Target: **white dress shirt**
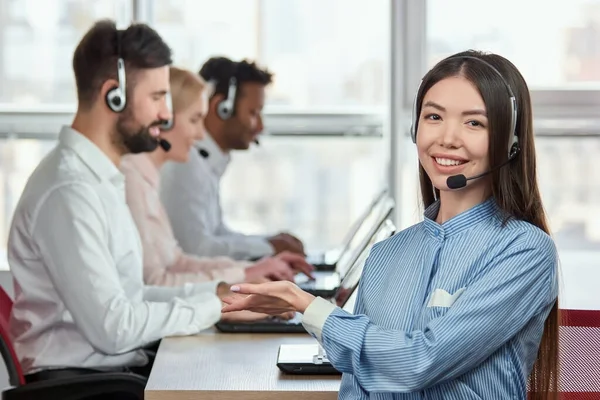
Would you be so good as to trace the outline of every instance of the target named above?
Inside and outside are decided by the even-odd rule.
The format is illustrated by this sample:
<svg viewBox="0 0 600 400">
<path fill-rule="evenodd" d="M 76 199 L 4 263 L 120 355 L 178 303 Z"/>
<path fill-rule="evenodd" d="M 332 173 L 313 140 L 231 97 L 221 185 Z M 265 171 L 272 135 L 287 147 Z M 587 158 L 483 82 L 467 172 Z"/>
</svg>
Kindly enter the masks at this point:
<svg viewBox="0 0 600 400">
<path fill-rule="evenodd" d="M 215 293 L 217 282 L 199 283 L 173 288 L 144 286 L 141 241 L 125 201 L 124 177 L 104 153 L 84 136 L 66 126 L 61 130 L 58 146 L 46 156 L 30 177 L 15 211 L 8 242 L 8 261 L 15 280 L 15 299 L 10 326 L 17 354 L 26 374 L 42 369 L 69 367 L 102 368 L 143 365 L 148 361 L 140 348 L 167 336 L 192 334 L 209 327 L 219 320 L 221 303 Z"/>
<path fill-rule="evenodd" d="M 227 227 L 223 220 L 219 191 L 220 181 L 230 161 L 230 156 L 222 151 L 208 133 L 205 139 L 197 142 L 190 152 L 190 157 L 187 163 L 168 162 L 161 170 L 161 199 L 169 217 L 176 239 L 186 253 L 207 257 L 226 256 L 239 260 L 259 258 L 273 254 L 273 249 L 267 239 L 261 236 L 247 235 L 233 231 Z M 202 156 L 200 152 L 204 153 L 206 157 Z"/>
</svg>

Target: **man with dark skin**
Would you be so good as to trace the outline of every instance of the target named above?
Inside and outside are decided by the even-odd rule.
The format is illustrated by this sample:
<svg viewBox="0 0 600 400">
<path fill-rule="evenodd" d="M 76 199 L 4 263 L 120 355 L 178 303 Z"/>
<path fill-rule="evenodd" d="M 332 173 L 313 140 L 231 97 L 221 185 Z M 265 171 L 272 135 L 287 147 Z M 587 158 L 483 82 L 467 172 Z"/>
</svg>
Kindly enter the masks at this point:
<svg viewBox="0 0 600 400">
<path fill-rule="evenodd" d="M 162 173 L 161 199 L 166 208 L 177 240 L 186 252 L 200 256 L 227 256 L 237 259 L 255 259 L 287 251 L 304 254 L 303 243 L 291 234 L 283 233 L 268 237 L 244 234 L 232 231 L 223 221 L 219 191 L 221 179 L 230 161 L 230 153 L 235 150 L 247 150 L 256 141 L 263 130 L 262 110 L 265 102 L 265 88 L 271 83 L 272 77 L 271 73 L 248 61 L 236 62 L 223 57 L 210 58 L 202 67 L 200 73 L 203 79 L 214 84 L 215 88 L 210 100 L 208 112 L 205 118 L 206 136 L 204 140 L 198 141 L 191 152 L 189 161 L 184 164 L 172 164 L 164 167 Z"/>
</svg>

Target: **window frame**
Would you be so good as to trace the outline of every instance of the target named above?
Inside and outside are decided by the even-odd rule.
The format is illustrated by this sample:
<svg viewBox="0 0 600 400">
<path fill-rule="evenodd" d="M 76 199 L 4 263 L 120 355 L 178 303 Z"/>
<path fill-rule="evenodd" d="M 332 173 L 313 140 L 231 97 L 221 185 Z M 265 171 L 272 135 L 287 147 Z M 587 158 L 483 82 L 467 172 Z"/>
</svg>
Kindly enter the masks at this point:
<svg viewBox="0 0 600 400">
<path fill-rule="evenodd" d="M 381 112 L 365 112 L 361 113 L 353 111 L 345 112 L 339 111 L 299 112 L 280 110 L 274 110 L 264 113 L 264 121 L 266 128 L 265 135 L 282 136 L 363 137 L 384 137 L 383 122 L 384 118 Z M 70 124 L 75 114 L 74 106 L 55 106 L 33 109 L 25 109 L 21 107 L 4 107 L 0 108 L 0 137 L 51 139 L 57 136 L 62 126 Z"/>
<path fill-rule="evenodd" d="M 403 104 L 405 109 L 410 110 L 420 81 L 427 70 L 427 1 L 413 0 L 402 0 L 404 14 L 397 17 L 396 24 L 402 24 L 407 27 L 406 35 L 411 40 L 407 40 L 404 50 L 404 60 L 411 60 L 407 63 L 405 77 L 406 81 Z M 600 90 L 552 89 L 536 89 L 531 91 L 532 100 L 534 112 L 538 120 L 559 118 L 566 121 L 565 126 L 569 125 L 569 120 L 585 120 L 596 117 L 600 108 Z"/>
</svg>

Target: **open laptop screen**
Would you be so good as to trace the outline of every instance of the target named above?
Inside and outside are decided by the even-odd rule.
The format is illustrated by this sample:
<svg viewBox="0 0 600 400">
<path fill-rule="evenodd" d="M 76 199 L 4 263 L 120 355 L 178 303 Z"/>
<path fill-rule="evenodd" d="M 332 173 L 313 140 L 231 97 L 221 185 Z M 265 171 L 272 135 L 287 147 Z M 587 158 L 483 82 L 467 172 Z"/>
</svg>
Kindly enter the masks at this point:
<svg viewBox="0 0 600 400">
<path fill-rule="evenodd" d="M 384 196 L 375 206 L 372 211 L 360 226 L 348 245 L 346 249 L 342 253 L 338 261 L 336 270 L 341 277 L 344 277 L 359 256 L 361 250 L 368 246 L 368 241 L 374 234 L 383 221 L 387 219 L 391 213 L 394 207 L 394 201 L 388 196 Z"/>
<path fill-rule="evenodd" d="M 333 301 L 336 305 L 341 307 L 345 305 L 349 299 L 355 292 L 362 274 L 367 259 L 374 244 L 390 237 L 395 231 L 395 225 L 388 219 L 379 224 L 378 228 L 374 235 L 372 235 L 368 243 L 358 257 L 353 265 L 344 277 L 340 285 L 333 298 Z"/>
</svg>

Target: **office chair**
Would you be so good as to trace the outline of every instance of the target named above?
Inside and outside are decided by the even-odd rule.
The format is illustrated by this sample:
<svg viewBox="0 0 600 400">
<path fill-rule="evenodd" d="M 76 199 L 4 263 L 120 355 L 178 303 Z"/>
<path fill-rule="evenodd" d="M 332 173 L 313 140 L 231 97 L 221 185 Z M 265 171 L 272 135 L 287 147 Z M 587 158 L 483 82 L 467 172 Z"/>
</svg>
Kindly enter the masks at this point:
<svg viewBox="0 0 600 400">
<path fill-rule="evenodd" d="M 559 356 L 560 354 L 559 395 L 560 400 L 585 400 L 600 399 L 600 310 L 584 310 L 562 309 L 561 314 Z"/>
<path fill-rule="evenodd" d="M 26 382 L 23 372 L 10 338 L 8 326 L 13 302 L 4 289 L 0 286 L 0 353 L 8 370 L 10 387 L 2 393 L 2 400 L 44 400 L 48 399 L 75 400 L 94 400 L 104 398 L 130 400 L 143 399 L 146 379 L 138 375 L 127 373 L 101 373 L 65 378 L 61 378 L 29 383 Z"/>
</svg>

